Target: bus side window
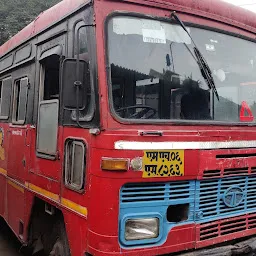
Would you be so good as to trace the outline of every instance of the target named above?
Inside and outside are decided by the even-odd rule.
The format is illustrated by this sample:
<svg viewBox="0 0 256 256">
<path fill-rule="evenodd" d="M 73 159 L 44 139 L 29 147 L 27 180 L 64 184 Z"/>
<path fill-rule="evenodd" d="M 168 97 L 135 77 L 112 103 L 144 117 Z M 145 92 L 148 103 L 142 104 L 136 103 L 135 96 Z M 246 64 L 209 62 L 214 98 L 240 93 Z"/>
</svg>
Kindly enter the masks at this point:
<svg viewBox="0 0 256 256">
<path fill-rule="evenodd" d="M 5 119 L 6 121 L 9 117 L 10 113 L 11 100 L 12 90 L 12 80 L 11 76 L 0 81 L 1 90 L 0 101 L 1 99 L 0 106 L 0 119 Z"/>
<path fill-rule="evenodd" d="M 60 88 L 59 83 L 60 60 L 60 56 L 56 55 L 52 55 L 48 57 L 42 62 L 42 77 L 44 85 L 43 86 L 42 91 L 43 89 L 42 95 L 43 99 L 41 100 L 48 100 L 59 99 L 59 92 Z"/>
<path fill-rule="evenodd" d="M 16 81 L 14 85 L 14 100 L 13 105 L 12 122 L 18 124 L 25 124 L 27 106 L 28 88 L 29 82 L 27 77 L 25 78 L 23 78 Z"/>
<path fill-rule="evenodd" d="M 69 139 L 66 143 L 65 148 L 65 185 L 71 189 L 74 190 L 78 191 L 82 191 L 84 189 L 84 185 L 86 165 L 85 154 L 86 156 L 86 148 L 83 142 L 81 141 Z"/>
</svg>

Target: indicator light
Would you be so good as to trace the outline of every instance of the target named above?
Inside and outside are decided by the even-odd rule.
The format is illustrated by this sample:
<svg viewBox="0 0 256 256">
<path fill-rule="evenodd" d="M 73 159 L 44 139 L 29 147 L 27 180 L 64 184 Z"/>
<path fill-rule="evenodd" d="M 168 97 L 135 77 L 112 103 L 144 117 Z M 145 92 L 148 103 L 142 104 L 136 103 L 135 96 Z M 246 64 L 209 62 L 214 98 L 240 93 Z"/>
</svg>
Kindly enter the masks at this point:
<svg viewBox="0 0 256 256">
<path fill-rule="evenodd" d="M 101 169 L 107 171 L 128 171 L 129 165 L 129 160 L 127 159 L 109 158 L 102 158 L 101 163 Z"/>
</svg>

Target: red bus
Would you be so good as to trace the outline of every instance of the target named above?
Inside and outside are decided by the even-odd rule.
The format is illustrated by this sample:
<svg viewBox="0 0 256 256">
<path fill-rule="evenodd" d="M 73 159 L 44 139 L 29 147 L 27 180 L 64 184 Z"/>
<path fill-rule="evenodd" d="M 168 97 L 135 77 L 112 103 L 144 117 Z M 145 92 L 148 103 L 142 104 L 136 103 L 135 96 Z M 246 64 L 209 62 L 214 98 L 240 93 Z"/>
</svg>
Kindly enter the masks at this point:
<svg viewBox="0 0 256 256">
<path fill-rule="evenodd" d="M 77 256 L 92 255 L 162 255 L 170 253 L 196 255 L 236 255 L 255 250 L 256 218 L 256 134 L 255 126 L 256 102 L 256 15 L 250 12 L 217 0 L 65 0 L 41 14 L 38 18 L 0 47 L 0 145 L 0 213 L 22 243 L 34 253 L 44 251 L 45 255 Z"/>
</svg>

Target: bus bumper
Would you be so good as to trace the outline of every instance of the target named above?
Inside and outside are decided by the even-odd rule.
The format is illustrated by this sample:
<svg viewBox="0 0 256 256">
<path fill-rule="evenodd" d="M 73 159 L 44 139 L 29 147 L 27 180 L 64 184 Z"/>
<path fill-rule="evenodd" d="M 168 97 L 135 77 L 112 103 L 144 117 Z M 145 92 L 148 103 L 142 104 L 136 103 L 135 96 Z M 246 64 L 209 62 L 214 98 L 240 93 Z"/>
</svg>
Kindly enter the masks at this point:
<svg viewBox="0 0 256 256">
<path fill-rule="evenodd" d="M 221 256 L 250 255 L 255 255 L 256 249 L 256 237 L 251 237 L 251 238 L 235 244 L 234 245 L 230 245 L 222 246 L 210 249 L 206 249 L 195 251 L 188 253 L 179 254 L 176 256 L 210 256 L 208 255 L 215 256 Z"/>
<path fill-rule="evenodd" d="M 169 233 L 166 242 L 159 246 L 150 246 L 142 248 L 131 248 L 129 249 L 120 247 L 118 236 L 105 236 L 89 231 L 89 252 L 93 255 L 112 255 L 143 256 L 168 255 L 171 253 L 177 253 L 174 255 L 189 256 L 209 256 L 209 252 L 211 256 L 228 255 L 228 256 L 237 255 L 247 255 L 247 253 L 256 252 L 256 229 L 253 221 L 256 220 L 256 214 L 252 213 L 235 217 L 201 224 L 193 225 L 182 225 L 174 227 Z M 246 239 L 242 241 L 242 243 L 240 239 Z"/>
<path fill-rule="evenodd" d="M 207 248 L 195 250 L 190 252 L 182 253 L 175 254 L 175 256 L 210 256 L 208 255 L 215 256 L 224 256 L 251 255 L 255 255 L 256 251 L 256 236 L 247 239 L 239 242 L 232 245 L 218 246 L 213 247 L 215 248 Z M 158 250 L 145 251 L 141 251 L 140 254 L 138 251 L 122 252 L 103 252 L 96 249 L 90 248 L 91 253 L 90 254 L 86 254 L 86 256 L 93 255 L 97 255 L 101 256 L 106 255 L 141 255 L 145 256 L 148 255 L 154 256 L 155 255 L 160 255 Z M 166 253 L 164 254 L 160 254 L 166 256 L 171 254 Z"/>
</svg>

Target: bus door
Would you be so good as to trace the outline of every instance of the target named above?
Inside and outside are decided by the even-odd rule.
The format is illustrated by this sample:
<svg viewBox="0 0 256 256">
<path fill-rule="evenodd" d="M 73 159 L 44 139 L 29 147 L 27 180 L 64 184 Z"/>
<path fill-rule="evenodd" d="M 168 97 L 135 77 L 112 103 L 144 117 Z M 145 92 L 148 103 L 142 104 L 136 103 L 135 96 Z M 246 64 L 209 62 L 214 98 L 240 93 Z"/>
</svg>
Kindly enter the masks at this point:
<svg viewBox="0 0 256 256">
<path fill-rule="evenodd" d="M 77 226 L 73 223 L 79 223 L 79 229 L 82 234 L 86 234 L 88 227 L 87 221 L 80 221 L 80 218 L 86 219 L 87 215 L 87 209 L 89 202 L 89 196 L 87 192 L 89 188 L 89 174 L 88 176 L 90 162 L 88 162 L 93 160 L 89 158 L 91 147 L 91 141 L 92 135 L 98 129 L 90 129 L 96 127 L 97 117 L 95 114 L 96 105 L 95 100 L 95 93 L 93 85 L 95 84 L 95 78 L 93 70 L 96 66 L 95 55 L 95 32 L 93 26 L 89 26 L 82 20 L 77 22 L 78 17 L 75 17 L 69 24 L 71 29 L 75 28 L 73 41 L 75 46 L 73 54 L 73 58 L 68 58 L 64 60 L 62 68 L 62 107 L 63 137 L 65 156 L 63 168 L 63 175 L 62 180 L 63 184 L 61 192 L 61 203 L 68 209 L 72 210 L 74 214 L 71 219 L 71 214 L 65 214 L 66 222 L 66 227 L 73 236 L 69 237 L 69 241 L 73 248 L 81 248 L 81 245 L 84 245 L 86 251 L 86 235 L 79 238 L 75 235 L 77 232 Z M 79 95 L 77 95 L 77 88 L 73 86 L 75 82 L 78 83 L 78 80 L 81 85 L 79 88 Z M 87 8 L 88 16 L 90 10 Z M 79 105 L 79 111 L 77 108 Z"/>
<path fill-rule="evenodd" d="M 11 115 L 11 123 L 7 131 L 8 141 L 7 173 L 9 177 L 7 181 L 7 195 L 8 217 L 8 221 L 13 230 L 22 238 L 23 234 L 24 206 L 24 188 L 30 157 L 28 131 L 29 111 L 27 111 L 28 101 L 29 83 L 30 85 L 29 77 L 23 74 L 29 74 L 29 68 L 26 73 L 26 68 L 13 74 L 16 76 L 12 78 L 13 83 L 12 90 L 13 105 Z"/>
<path fill-rule="evenodd" d="M 59 126 L 59 110 L 60 88 L 60 68 L 63 56 L 63 51 L 65 48 L 66 35 L 62 35 L 38 46 L 37 65 L 37 70 L 38 74 L 37 79 L 37 87 L 39 84 L 39 89 L 38 98 L 35 99 L 35 112 L 37 112 L 37 119 L 35 122 L 35 127 L 32 132 L 32 142 L 35 147 L 31 147 L 32 152 L 31 155 L 37 154 L 31 160 L 31 167 L 29 173 L 29 185 L 32 190 L 41 191 L 47 191 L 54 196 L 50 199 L 59 200 L 60 181 L 61 163 L 59 145 L 61 136 Z"/>
</svg>

